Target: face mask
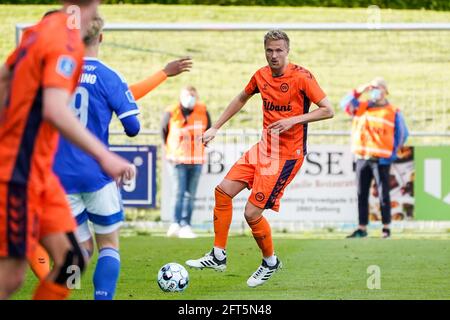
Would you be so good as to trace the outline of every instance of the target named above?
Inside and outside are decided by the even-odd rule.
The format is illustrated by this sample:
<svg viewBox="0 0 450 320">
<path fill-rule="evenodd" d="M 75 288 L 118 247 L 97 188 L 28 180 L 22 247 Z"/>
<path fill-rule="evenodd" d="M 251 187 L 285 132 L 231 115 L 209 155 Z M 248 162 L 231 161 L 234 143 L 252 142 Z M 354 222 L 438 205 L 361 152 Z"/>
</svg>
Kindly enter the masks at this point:
<svg viewBox="0 0 450 320">
<path fill-rule="evenodd" d="M 371 100 L 372 100 L 376 101 L 381 99 L 382 95 L 382 91 L 379 89 L 372 89 L 370 94 L 371 96 Z"/>
<path fill-rule="evenodd" d="M 181 104 L 184 108 L 192 110 L 194 107 L 196 103 L 196 97 L 191 95 L 189 92 L 185 91 L 183 91 L 180 95 L 180 102 Z"/>
</svg>

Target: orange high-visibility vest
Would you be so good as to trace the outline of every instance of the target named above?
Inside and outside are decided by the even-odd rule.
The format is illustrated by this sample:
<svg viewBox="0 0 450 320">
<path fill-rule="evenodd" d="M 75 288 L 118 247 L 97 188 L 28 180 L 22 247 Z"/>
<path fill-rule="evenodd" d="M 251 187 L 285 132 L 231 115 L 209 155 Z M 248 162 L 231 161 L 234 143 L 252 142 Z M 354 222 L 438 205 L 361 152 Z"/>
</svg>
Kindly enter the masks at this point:
<svg viewBox="0 0 450 320">
<path fill-rule="evenodd" d="M 397 108 L 389 104 L 385 106 L 375 107 L 368 108 L 368 101 L 361 103 L 353 119 L 352 128 L 352 152 L 362 158 L 387 158 L 391 157 L 394 147 L 395 119 Z"/>
<path fill-rule="evenodd" d="M 200 102 L 197 102 L 193 109 L 192 113 L 185 119 L 182 113 L 181 106 L 179 103 L 169 108 L 168 110 L 171 114 L 169 124 L 169 131 L 166 146 L 166 158 L 177 163 L 188 164 L 203 164 L 205 161 L 204 150 L 204 146 L 200 138 L 206 130 L 208 121 L 207 116 L 206 105 Z"/>
</svg>

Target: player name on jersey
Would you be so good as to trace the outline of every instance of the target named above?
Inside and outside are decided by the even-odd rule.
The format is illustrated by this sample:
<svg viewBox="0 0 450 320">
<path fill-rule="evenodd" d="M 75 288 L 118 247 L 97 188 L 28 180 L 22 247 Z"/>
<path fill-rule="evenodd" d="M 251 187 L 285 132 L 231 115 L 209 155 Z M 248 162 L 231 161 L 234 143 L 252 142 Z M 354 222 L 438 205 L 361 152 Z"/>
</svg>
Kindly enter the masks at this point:
<svg viewBox="0 0 450 320">
<path fill-rule="evenodd" d="M 95 84 L 97 80 L 97 76 L 94 74 L 87 73 L 83 73 L 80 78 L 79 83 L 84 84 Z"/>
</svg>

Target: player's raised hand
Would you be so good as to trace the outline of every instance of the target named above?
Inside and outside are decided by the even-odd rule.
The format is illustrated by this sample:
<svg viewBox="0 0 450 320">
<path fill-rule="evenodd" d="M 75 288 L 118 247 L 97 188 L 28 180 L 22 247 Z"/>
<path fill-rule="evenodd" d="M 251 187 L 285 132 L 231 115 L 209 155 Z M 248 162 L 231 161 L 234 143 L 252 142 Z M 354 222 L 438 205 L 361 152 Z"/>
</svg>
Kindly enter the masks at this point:
<svg viewBox="0 0 450 320">
<path fill-rule="evenodd" d="M 114 153 L 108 151 L 108 152 L 104 153 L 101 158 L 98 159 L 99 163 L 104 171 L 112 178 L 117 181 L 121 181 L 122 179 L 127 180 L 131 180 L 135 175 L 135 167 L 130 163 L 126 160 Z"/>
<path fill-rule="evenodd" d="M 209 145 L 207 144 L 214 139 L 216 135 L 218 130 L 215 128 L 211 127 L 206 131 L 205 132 L 202 137 L 202 142 L 205 146 Z"/>
<path fill-rule="evenodd" d="M 183 58 L 169 62 L 165 67 L 163 70 L 167 75 L 169 77 L 177 76 L 178 75 L 184 72 L 189 72 L 191 69 L 193 64 L 192 59 L 191 57 L 183 57 Z"/>
<path fill-rule="evenodd" d="M 366 84 L 362 84 L 355 90 L 360 94 L 362 94 L 369 90 L 371 88 L 371 84 L 369 83 L 364 83 Z"/>
<path fill-rule="evenodd" d="M 298 121 L 297 119 L 293 118 L 287 118 L 275 122 L 269 125 L 269 126 L 266 128 L 272 132 L 274 132 L 278 131 L 278 133 L 281 133 L 286 131 L 293 127 Z"/>
</svg>

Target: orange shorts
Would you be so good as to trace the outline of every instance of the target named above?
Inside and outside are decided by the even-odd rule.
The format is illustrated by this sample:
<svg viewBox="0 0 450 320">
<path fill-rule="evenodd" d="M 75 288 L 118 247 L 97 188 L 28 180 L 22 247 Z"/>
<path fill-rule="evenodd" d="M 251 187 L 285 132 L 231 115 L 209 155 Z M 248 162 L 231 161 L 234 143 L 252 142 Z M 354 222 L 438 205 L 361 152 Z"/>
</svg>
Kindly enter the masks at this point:
<svg viewBox="0 0 450 320">
<path fill-rule="evenodd" d="M 37 244 L 40 239 L 50 234 L 73 232 L 76 230 L 76 223 L 71 213 L 69 205 L 64 191 L 59 181 L 52 173 L 46 183 L 45 187 L 38 191 L 31 186 L 28 187 L 21 184 L 9 183 L 0 183 L 0 257 L 29 258 L 35 249 Z"/>
<path fill-rule="evenodd" d="M 301 167 L 303 162 L 303 157 L 295 159 L 277 159 L 269 157 L 258 151 L 258 143 L 248 151 L 235 163 L 224 179 L 235 181 L 240 181 L 246 183 L 248 187 L 252 192 L 248 200 L 254 205 L 262 209 L 271 209 L 277 212 L 279 211 L 280 201 L 283 195 L 285 189 L 295 176 Z"/>
</svg>

